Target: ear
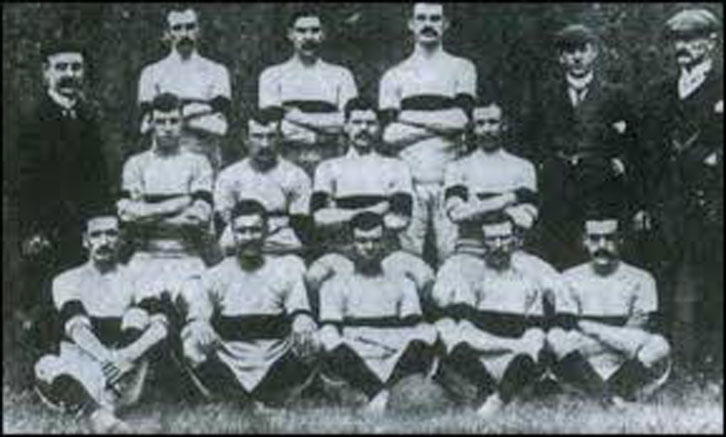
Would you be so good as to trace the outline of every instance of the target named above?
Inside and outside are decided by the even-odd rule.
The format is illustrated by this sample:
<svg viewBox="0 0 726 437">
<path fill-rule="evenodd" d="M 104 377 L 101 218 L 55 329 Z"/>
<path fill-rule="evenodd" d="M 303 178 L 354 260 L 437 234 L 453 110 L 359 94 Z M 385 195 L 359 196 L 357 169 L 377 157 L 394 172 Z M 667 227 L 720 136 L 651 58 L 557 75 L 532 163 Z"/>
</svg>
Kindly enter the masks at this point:
<svg viewBox="0 0 726 437">
<path fill-rule="evenodd" d="M 288 27 L 287 33 L 286 33 L 288 41 L 293 42 L 294 36 L 294 30 L 291 26 L 289 29 Z"/>
<path fill-rule="evenodd" d="M 90 250 L 91 246 L 90 247 L 90 242 L 88 236 L 86 232 L 84 232 L 82 236 L 82 243 L 83 247 L 87 250 Z"/>
<path fill-rule="evenodd" d="M 414 32 L 415 28 L 414 18 L 412 17 L 408 19 L 407 25 L 408 29 L 412 32 Z"/>
</svg>

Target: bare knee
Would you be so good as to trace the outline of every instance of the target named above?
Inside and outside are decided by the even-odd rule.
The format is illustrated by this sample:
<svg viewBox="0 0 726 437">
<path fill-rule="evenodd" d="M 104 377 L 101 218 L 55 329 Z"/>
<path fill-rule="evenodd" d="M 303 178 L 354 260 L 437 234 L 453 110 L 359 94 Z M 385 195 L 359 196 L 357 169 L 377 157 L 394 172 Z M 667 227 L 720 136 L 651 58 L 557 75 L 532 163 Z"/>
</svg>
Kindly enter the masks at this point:
<svg viewBox="0 0 726 437">
<path fill-rule="evenodd" d="M 671 349 L 666 339 L 660 335 L 650 335 L 645 344 L 641 347 L 636 356 L 639 361 L 647 367 L 651 367 L 654 364 L 666 358 L 670 355 Z"/>
<path fill-rule="evenodd" d="M 576 349 L 574 342 L 571 339 L 571 335 L 567 332 L 560 328 L 552 328 L 547 333 L 545 339 L 545 344 L 555 355 L 559 359 L 565 356 Z"/>
</svg>

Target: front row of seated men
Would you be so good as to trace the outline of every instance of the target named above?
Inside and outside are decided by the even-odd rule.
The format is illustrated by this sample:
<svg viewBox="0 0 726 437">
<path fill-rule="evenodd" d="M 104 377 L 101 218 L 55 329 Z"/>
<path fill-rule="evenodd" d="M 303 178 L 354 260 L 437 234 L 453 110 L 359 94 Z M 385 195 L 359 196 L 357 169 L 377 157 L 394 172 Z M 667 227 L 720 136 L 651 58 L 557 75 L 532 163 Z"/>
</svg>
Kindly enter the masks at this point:
<svg viewBox="0 0 726 437">
<path fill-rule="evenodd" d="M 367 210 L 353 217 L 348 228 L 353 245 L 349 255 L 329 254 L 307 269 L 300 257 L 269 255 L 262 250 L 269 227 L 267 210 L 256 200 L 240 200 L 230 212 L 231 235 L 236 248 L 222 262 L 197 274 L 191 271 L 173 297 L 167 294 L 163 282 L 140 280 L 118 261 L 120 223 L 114 213 L 97 214 L 87 220 L 84 241 L 90 255 L 88 263 L 59 275 L 53 283 L 53 299 L 62 319 L 65 336 L 56 355 L 45 355 L 36 365 L 37 391 L 48 404 L 87 412 L 96 431 L 128 431 L 128 425 L 117 417 L 117 409 L 135 403 L 150 387 L 148 374 L 172 371 L 160 365 L 161 356 L 175 354 L 189 381 L 206 398 L 226 397 L 262 405 L 283 405 L 316 381 L 344 381 L 367 396 L 372 411 L 385 409 L 390 389 L 404 377 L 418 373 L 444 388 L 451 398 L 471 401 L 483 417 L 490 417 L 528 386 L 545 377 L 577 387 L 610 404 L 633 399 L 663 384 L 670 370 L 668 343 L 652 329 L 651 319 L 658 305 L 655 284 L 651 275 L 618 259 L 619 236 L 618 221 L 605 214 L 594 215 L 585 222 L 584 241 L 592 260 L 560 275 L 544 262 L 518 248 L 511 217 L 499 211 L 483 217 L 479 237 L 485 250 L 452 255 L 435 276 L 423 262 L 409 254 L 391 250 L 386 241 L 383 216 Z M 461 382 L 476 389 L 474 396 L 460 396 Z M 317 286 L 319 297 L 308 291 Z"/>
</svg>

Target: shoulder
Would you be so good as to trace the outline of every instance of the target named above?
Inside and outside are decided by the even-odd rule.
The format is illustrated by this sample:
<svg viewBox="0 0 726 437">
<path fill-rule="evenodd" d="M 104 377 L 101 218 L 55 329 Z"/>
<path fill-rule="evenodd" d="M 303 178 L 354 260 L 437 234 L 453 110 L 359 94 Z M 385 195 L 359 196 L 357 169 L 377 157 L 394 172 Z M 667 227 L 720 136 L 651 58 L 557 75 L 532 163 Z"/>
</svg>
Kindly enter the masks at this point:
<svg viewBox="0 0 726 437">
<path fill-rule="evenodd" d="M 198 153 L 194 153 L 186 151 L 181 151 L 178 157 L 179 161 L 186 162 L 195 167 L 208 167 L 211 169 L 209 162 L 204 156 Z"/>
<path fill-rule="evenodd" d="M 346 257 L 338 253 L 337 252 L 326 254 L 320 257 L 312 263 L 309 270 L 312 271 L 319 270 L 317 271 L 323 270 L 325 271 L 329 269 L 338 273 L 343 272 L 352 272 L 354 268 L 353 262 Z"/>
<path fill-rule="evenodd" d="M 623 275 L 633 280 L 639 284 L 645 284 L 655 286 L 655 279 L 653 275 L 649 272 L 645 270 L 627 263 L 621 261 L 621 267 L 623 270 Z"/>
<path fill-rule="evenodd" d="M 57 275 L 53 280 L 53 286 L 54 290 L 56 287 L 63 288 L 70 286 L 76 286 L 81 283 L 86 276 L 86 265 L 82 265 L 65 271 Z"/>
<path fill-rule="evenodd" d="M 146 151 L 131 155 L 127 158 L 125 162 L 124 167 L 132 167 L 141 166 L 148 161 L 151 157 L 151 150 Z"/>
<path fill-rule="evenodd" d="M 141 77 L 149 76 L 154 74 L 161 68 L 165 65 L 167 59 L 166 57 L 150 63 L 146 65 L 142 68 Z"/>
<path fill-rule="evenodd" d="M 507 151 L 503 151 L 503 157 L 514 165 L 520 167 L 525 168 L 528 170 L 534 170 L 535 168 L 532 162 L 524 158 Z"/>
<path fill-rule="evenodd" d="M 579 265 L 575 266 L 563 271 L 562 276 L 564 279 L 572 281 L 573 280 L 579 280 L 591 276 L 591 271 L 589 263 L 584 263 Z"/>
<path fill-rule="evenodd" d="M 228 70 L 226 66 L 218 62 L 212 60 L 206 57 L 200 55 L 199 58 L 200 66 L 201 64 L 204 68 L 219 74 L 227 74 Z"/>
<path fill-rule="evenodd" d="M 279 257 L 270 259 L 271 263 L 270 266 L 273 267 L 273 270 L 279 270 L 287 275 L 303 275 L 306 271 L 306 267 L 304 262 L 299 256 L 295 255 L 287 255 Z"/>
<path fill-rule="evenodd" d="M 296 182 L 303 182 L 309 184 L 311 183 L 310 178 L 304 170 L 299 166 L 291 161 L 281 157 L 279 159 L 279 170 L 282 174 L 287 176 L 291 180 Z M 302 187 L 296 186 L 297 189 Z"/>
<path fill-rule="evenodd" d="M 467 254 L 454 254 L 446 260 L 439 270 L 439 274 L 454 274 L 475 272 L 480 273 L 485 270 L 485 264 L 483 260 L 475 256 Z"/>
<path fill-rule="evenodd" d="M 550 264 L 538 256 L 519 250 L 512 255 L 512 260 L 515 265 L 524 267 L 537 272 L 554 275 L 559 275 L 559 272 Z"/>
<path fill-rule="evenodd" d="M 395 268 L 404 268 L 413 266 L 417 268 L 426 269 L 430 269 L 427 263 L 417 256 L 407 252 L 399 250 L 392 253 L 385 258 L 383 262 L 390 265 Z"/>
<path fill-rule="evenodd" d="M 475 71 L 475 67 L 474 63 L 470 60 L 466 58 L 449 53 L 445 53 L 447 63 L 450 63 L 453 68 L 458 70 L 467 71 Z"/>
<path fill-rule="evenodd" d="M 408 58 L 395 64 L 387 69 L 382 76 L 382 80 L 385 81 L 396 80 L 402 72 L 408 68 L 410 62 Z"/>
<path fill-rule="evenodd" d="M 273 80 L 280 77 L 284 72 L 288 69 L 290 61 L 289 60 L 284 62 L 277 64 L 272 65 L 265 68 L 260 75 L 260 80 Z"/>
<path fill-rule="evenodd" d="M 221 170 L 219 174 L 217 179 L 226 181 L 234 179 L 240 175 L 245 173 L 249 170 L 248 158 L 246 158 L 228 166 Z"/>
<path fill-rule="evenodd" d="M 352 77 L 351 70 L 346 67 L 342 65 L 330 63 L 325 61 L 320 61 L 323 63 L 321 64 L 322 68 L 331 74 L 341 77 L 348 76 Z"/>
</svg>

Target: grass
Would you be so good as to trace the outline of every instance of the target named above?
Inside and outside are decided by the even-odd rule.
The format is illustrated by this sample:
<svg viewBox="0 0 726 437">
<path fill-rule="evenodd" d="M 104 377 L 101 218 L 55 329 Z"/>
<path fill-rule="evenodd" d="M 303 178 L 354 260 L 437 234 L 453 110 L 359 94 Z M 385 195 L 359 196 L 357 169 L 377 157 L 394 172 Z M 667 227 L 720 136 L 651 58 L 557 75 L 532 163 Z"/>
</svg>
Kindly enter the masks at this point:
<svg viewBox="0 0 726 437">
<path fill-rule="evenodd" d="M 157 401 L 148 401 L 123 416 L 138 432 L 151 433 L 438 433 L 667 433 L 723 433 L 723 382 L 719 381 L 703 386 L 692 383 L 674 383 L 655 395 L 651 400 L 623 411 L 605 408 L 594 402 L 569 394 L 560 394 L 523 401 L 517 400 L 491 421 L 481 421 L 469 410 L 451 410 L 432 413 L 401 413 L 372 416 L 352 408 L 334 408 L 329 406 L 297 405 L 286 409 L 259 411 L 226 403 L 191 405 Z M 3 430 L 7 433 L 89 433 L 84 422 L 49 410 L 29 391 L 13 390 L 3 383 Z"/>
</svg>

